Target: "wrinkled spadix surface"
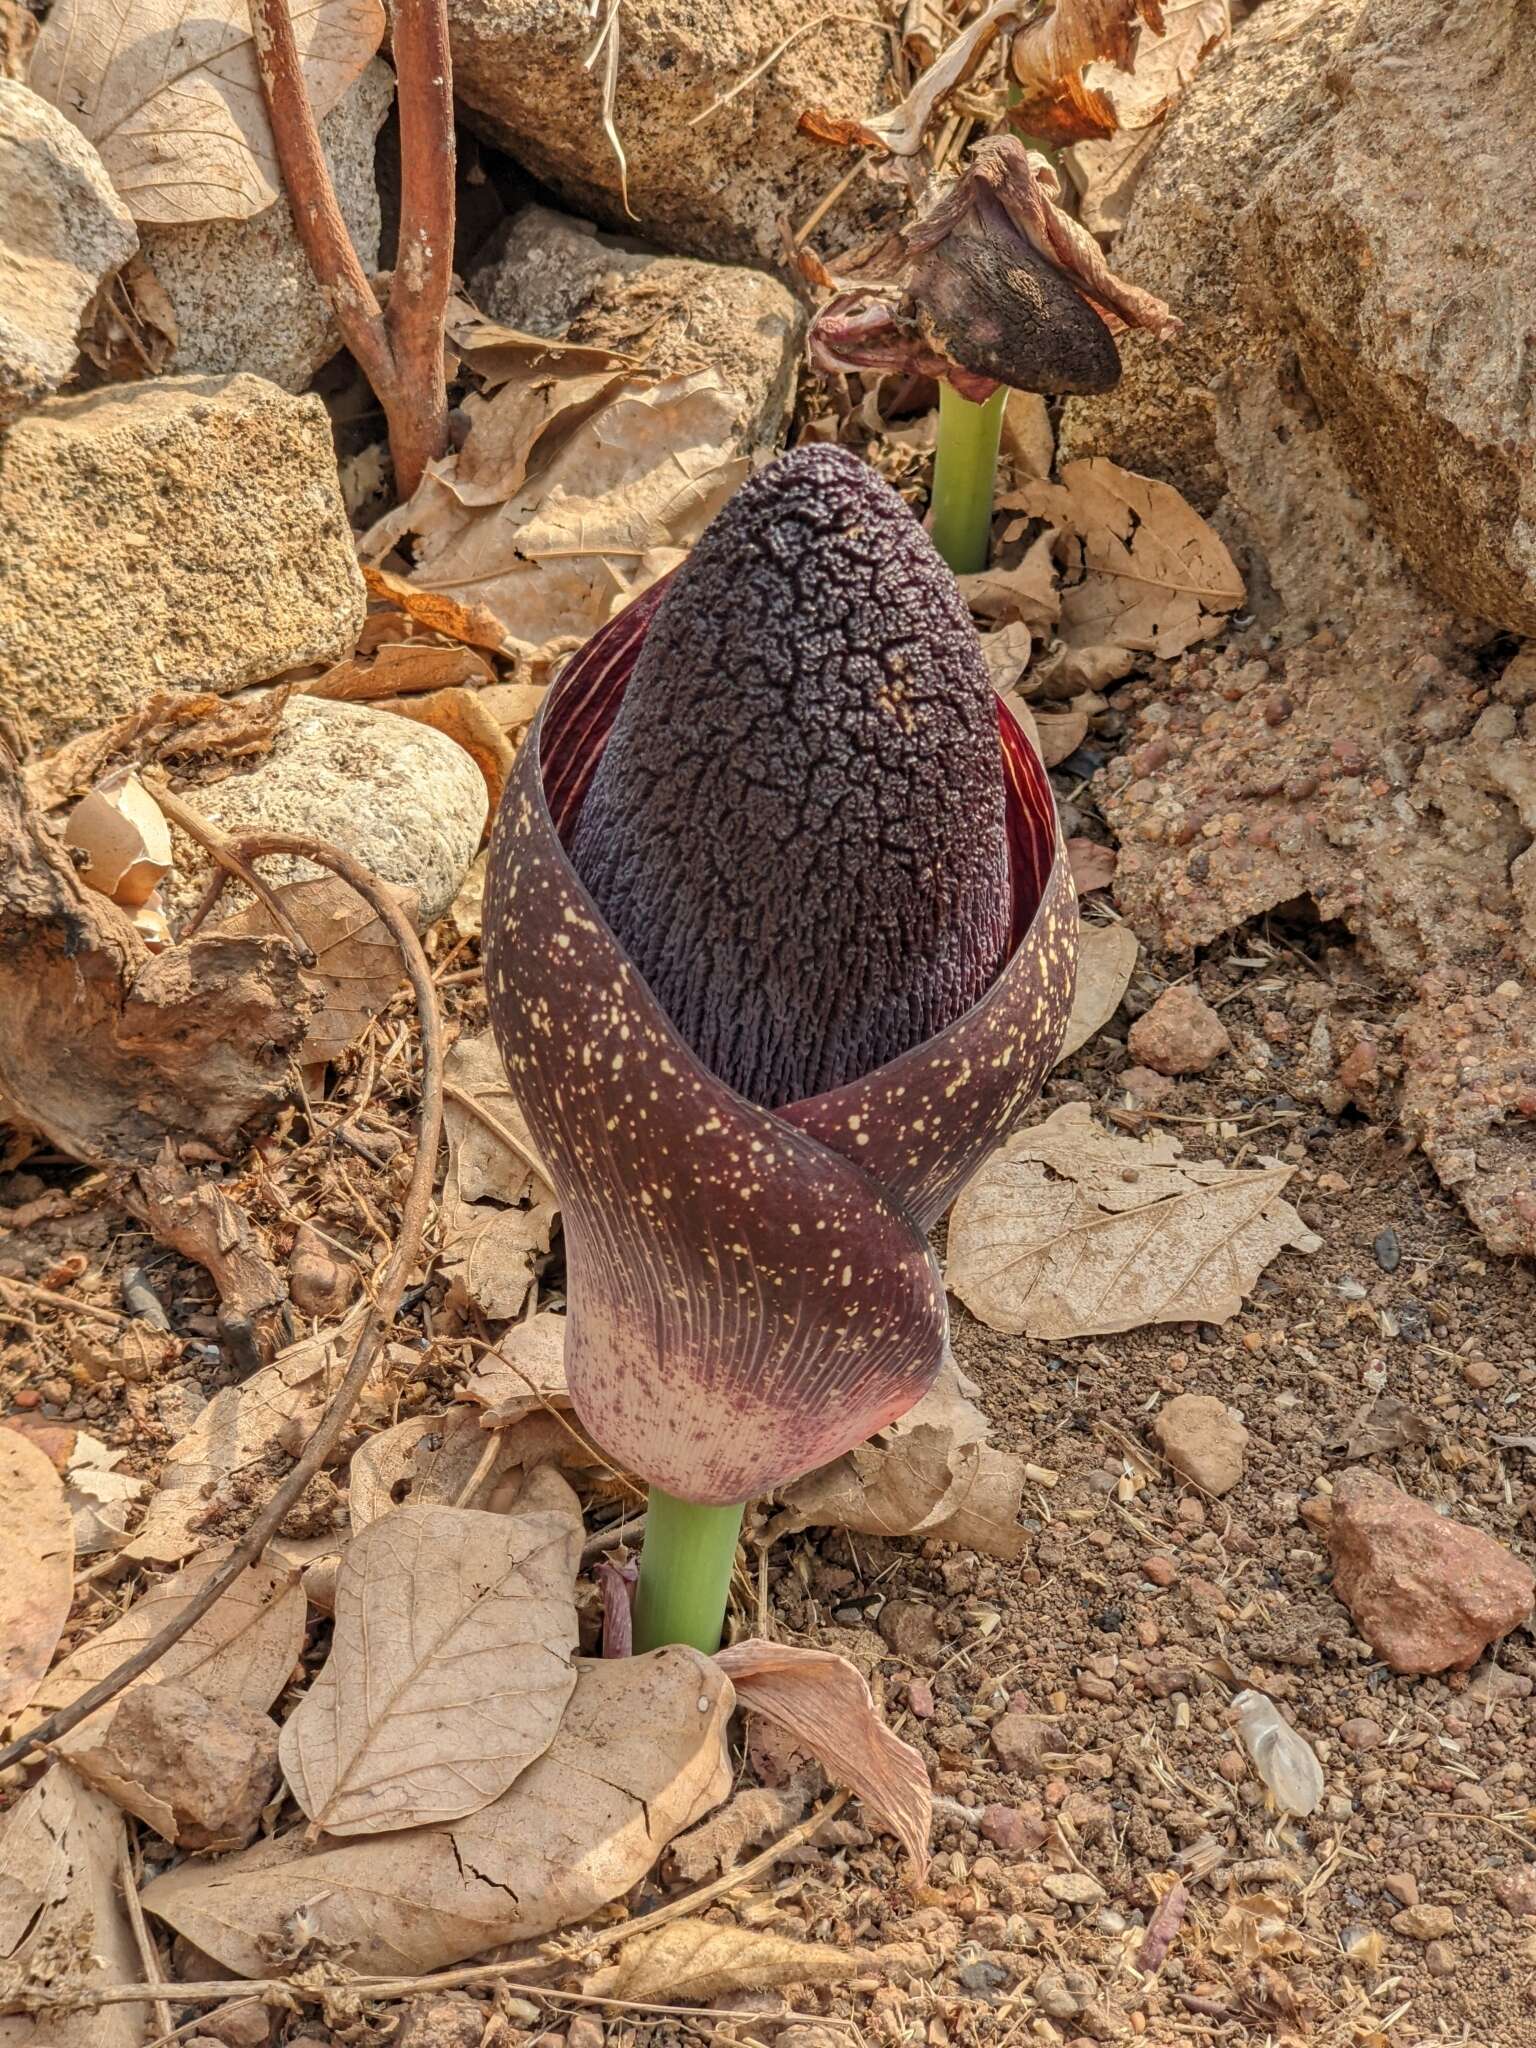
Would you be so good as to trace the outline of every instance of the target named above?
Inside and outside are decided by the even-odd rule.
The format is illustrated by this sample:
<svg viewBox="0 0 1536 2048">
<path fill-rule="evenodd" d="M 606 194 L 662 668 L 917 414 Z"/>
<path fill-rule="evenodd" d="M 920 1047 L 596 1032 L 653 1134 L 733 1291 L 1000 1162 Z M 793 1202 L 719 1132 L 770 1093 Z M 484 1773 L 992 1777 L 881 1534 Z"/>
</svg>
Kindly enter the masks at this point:
<svg viewBox="0 0 1536 2048">
<path fill-rule="evenodd" d="M 850 452 L 828 446 L 799 449 L 746 484 L 713 521 L 659 604 L 569 845 L 574 867 L 637 971 L 704 1065 L 749 1100 L 774 1108 L 849 1082 L 953 1024 L 993 983 L 1008 948 L 1011 904 L 1001 755 L 989 675 L 955 579 L 896 492 Z"/>
<path fill-rule="evenodd" d="M 731 1091 L 689 1048 L 580 883 L 567 849 L 664 586 L 657 586 L 600 632 L 563 670 L 513 771 L 494 827 L 483 920 L 490 1015 L 514 1090 L 539 1140 L 563 1213 L 568 1275 L 567 1373 L 577 1411 L 597 1442 L 620 1463 L 682 1500 L 737 1504 L 836 1458 L 906 1411 L 928 1388 L 942 1360 L 946 1323 L 943 1288 L 925 1233 L 1034 1094 L 1057 1053 L 1071 1005 L 1077 944 L 1075 903 L 1043 768 L 1009 715 L 997 706 L 1011 894 L 1010 953 L 985 993 L 945 1030 L 839 1087 L 769 1112 Z"/>
</svg>

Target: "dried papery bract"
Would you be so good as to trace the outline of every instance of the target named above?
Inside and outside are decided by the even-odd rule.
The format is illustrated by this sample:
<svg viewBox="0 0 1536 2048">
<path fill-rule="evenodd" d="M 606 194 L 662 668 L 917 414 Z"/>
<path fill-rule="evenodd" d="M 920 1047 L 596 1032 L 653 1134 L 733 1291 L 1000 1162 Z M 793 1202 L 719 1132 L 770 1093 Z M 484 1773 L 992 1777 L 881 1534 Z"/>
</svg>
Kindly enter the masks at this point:
<svg viewBox="0 0 1536 2048">
<path fill-rule="evenodd" d="M 596 909 L 565 850 L 659 596 L 654 590 L 591 640 L 554 685 L 511 779 L 494 831 L 484 918 L 489 1009 L 513 1089 L 538 1137 L 564 1215 L 570 1304 L 566 1364 L 572 1397 L 584 1424 L 610 1457 L 680 1503 L 726 1510 L 839 1456 L 908 1409 L 930 1385 L 942 1359 L 946 1305 L 925 1233 L 972 1169 L 1004 1134 L 1050 1067 L 1070 1010 L 1076 945 L 1074 901 L 1043 769 L 1007 713 L 1000 713 L 1014 920 L 1009 957 L 987 993 L 949 1029 L 839 1088 L 770 1112 L 736 1096 L 690 1050 Z M 724 1590 L 698 1630 L 717 1644 Z M 647 1643 L 647 1563 L 643 1563 L 637 1641 Z M 735 1520 L 726 1516 L 718 1534 L 728 1563 Z"/>
</svg>

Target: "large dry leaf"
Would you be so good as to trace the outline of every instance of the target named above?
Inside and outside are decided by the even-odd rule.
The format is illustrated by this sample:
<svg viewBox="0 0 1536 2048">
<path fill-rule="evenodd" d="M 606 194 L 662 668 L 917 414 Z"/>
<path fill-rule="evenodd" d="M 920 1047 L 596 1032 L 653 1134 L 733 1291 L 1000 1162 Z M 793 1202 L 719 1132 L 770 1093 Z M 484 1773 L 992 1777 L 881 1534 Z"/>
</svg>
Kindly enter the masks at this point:
<svg viewBox="0 0 1536 2048">
<path fill-rule="evenodd" d="M 349 1510 L 353 1534 L 407 1501 L 416 1505 L 466 1507 L 502 1514 L 523 1504 L 531 1469 L 506 1431 L 488 1436 L 478 1408 L 459 1402 L 442 1414 L 412 1417 L 367 1439 L 353 1456 L 349 1468 Z"/>
<path fill-rule="evenodd" d="M 44 1676 L 70 1610 L 73 1590 L 74 1529 L 60 1474 L 48 1454 L 15 1430 L 0 1430 L 0 1720 L 28 1704 Z"/>
<path fill-rule="evenodd" d="M 461 1818 L 492 1802 L 549 1746 L 576 1681 L 572 1660 L 577 1640 L 574 1590 L 584 1531 L 575 1497 L 555 1473 L 543 1476 L 565 1493 L 564 1503 L 508 1516 L 448 1507 L 406 1505 L 372 1522 L 347 1546 L 337 1578 L 332 1646 L 325 1666 L 281 1732 L 280 1759 L 295 1796 L 317 1829 L 338 1837 L 379 1833 Z"/>
<path fill-rule="evenodd" d="M 672 1838 L 721 1802 L 732 1784 L 725 1735 L 735 1700 L 731 1683 L 716 1662 L 680 1646 L 642 1658 L 579 1663 L 577 1683 L 552 1746 L 499 1799 L 462 1821 L 307 1851 L 296 1833 L 213 1864 L 189 1861 L 157 1880 L 145 1892 L 145 1905 L 226 1966 L 242 1975 L 269 1975 L 273 1957 L 292 1950 L 292 1920 L 301 1909 L 320 1953 L 345 1954 L 349 1968 L 363 1975 L 430 1971 L 507 1942 L 535 1940 L 562 1926 L 578 1924 L 644 1877 Z"/>
<path fill-rule="evenodd" d="M 503 1429 L 539 1408 L 569 1409 L 571 1404 L 565 1366 L 566 1317 L 562 1314 L 544 1310 L 504 1332 L 495 1350 L 481 1356 L 460 1391 L 465 1399 L 482 1405 L 484 1427 Z"/>
<path fill-rule="evenodd" d="M 1008 1560 L 1022 1555 L 1027 1539 L 1017 1520 L 1024 1481 L 1022 1460 L 991 1445 L 988 1420 L 972 1398 L 978 1391 L 949 1357 L 931 1389 L 907 1414 L 837 1461 L 799 1479 L 781 1493 L 786 1512 L 772 1524 L 774 1536 L 817 1525 L 888 1537 L 930 1534 Z"/>
<path fill-rule="evenodd" d="M 1090 687 L 1128 672 L 1138 653 L 1171 659 L 1216 631 L 1244 597 L 1244 583 L 1223 542 L 1172 486 L 1127 472 L 1103 457 L 1066 463 L 1057 483 L 1029 482 L 1007 497 L 1007 506 L 1045 520 L 1056 532 L 1056 553 L 1066 568 L 1061 587 L 1059 637 L 1083 665 L 1078 678 Z"/>
<path fill-rule="evenodd" d="M 656 380 L 619 370 L 563 378 L 546 369 L 513 376 L 493 397 L 468 399 L 469 434 L 461 451 L 433 465 L 410 502 L 382 520 L 361 544 L 365 557 L 376 561 L 407 535 L 414 536 L 416 584 L 489 607 L 504 624 L 512 648 L 531 662 L 546 661 L 550 647 L 576 645 L 678 561 L 750 470 L 749 458 L 738 454 L 740 394 L 711 369 Z"/>
<path fill-rule="evenodd" d="M 162 1464 L 158 1488 L 148 1503 L 143 1522 L 122 1553 L 128 1559 L 159 1564 L 178 1563 L 207 1546 L 222 1504 L 245 1506 L 251 1495 L 234 1491 L 245 1475 L 262 1473 L 273 1454 L 297 1455 L 345 1373 L 367 1306 L 361 1302 L 334 1328 L 294 1344 L 240 1384 L 223 1389 L 208 1402 L 185 1437 L 172 1446 Z"/>
<path fill-rule="evenodd" d="M 138 1686 L 173 1680 L 204 1695 L 264 1711 L 272 1705 L 293 1671 L 301 1654 L 306 1618 L 304 1597 L 293 1572 L 260 1562 L 242 1573 L 213 1606 L 132 1684 Z M 222 1560 L 208 1555 L 156 1585 L 107 1628 L 75 1650 L 50 1673 L 36 1695 L 35 1706 L 47 1712 L 68 1704 L 138 1650 L 182 1611 Z M 57 1747 L 70 1756 L 94 1743 L 115 1710 L 116 1700 L 105 1704 L 59 1740 Z"/>
<path fill-rule="evenodd" d="M 685 1918 L 624 1944 L 615 1960 L 588 1975 L 582 1984 L 585 1994 L 645 2003 L 712 2003 L 741 1991 L 844 1982 L 868 1968 L 868 1958 L 855 1947 L 794 1941 L 778 1934 Z"/>
<path fill-rule="evenodd" d="M 960 1194 L 951 1215 L 946 1283 L 976 1316 L 994 1329 L 1049 1340 L 1123 1331 L 1165 1321 L 1223 1322 L 1236 1313 L 1264 1267 L 1282 1248 L 1315 1249 L 1318 1241 L 1281 1193 L 1295 1169 L 1276 1164 L 1236 1170 L 1214 1162 L 1183 1162 L 1177 1139 L 1161 1135 L 1136 1141 L 1099 1128 L 1086 1104 L 1072 1103 L 1007 1142 Z"/>
<path fill-rule="evenodd" d="M 920 1880 L 927 1866 L 933 1802 L 926 1767 L 918 1752 L 895 1735 L 881 1719 L 863 1675 L 847 1660 L 827 1652 L 752 1638 L 718 1652 L 714 1663 L 729 1675 L 741 1703 L 792 1734 L 798 1746 L 816 1757 L 830 1778 L 856 1792 L 873 1819 L 899 1837 Z"/>
<path fill-rule="evenodd" d="M 341 877 L 326 875 L 291 883 L 274 891 L 293 924 L 317 956 L 315 968 L 303 970 L 303 983 L 319 1001 L 295 1058 L 303 1065 L 328 1062 L 339 1057 L 406 980 L 399 947 L 374 910 Z M 265 903 L 255 902 L 221 922 L 220 931 L 269 936 L 280 929 Z M 415 922 L 419 898 L 415 890 L 389 890 L 400 908 Z"/>
<path fill-rule="evenodd" d="M 374 702 L 420 692 L 434 692 L 465 684 L 491 684 L 494 673 L 481 655 L 465 645 L 446 646 L 424 639 L 384 642 L 367 654 L 356 653 L 301 685 L 301 694 L 349 702 Z"/>
<path fill-rule="evenodd" d="M 1065 153 L 1065 164 L 1082 198 L 1080 217 L 1094 235 L 1111 237 L 1125 225 L 1131 195 L 1160 135 L 1164 118 L 1211 51 L 1231 33 L 1230 0 L 1162 0 L 1164 31 L 1160 35 L 1149 28 L 1141 34 L 1129 74 L 1096 61 L 1083 76 L 1087 91 L 1102 95 L 1113 109 L 1117 130 L 1108 137 L 1082 141 Z"/>
<path fill-rule="evenodd" d="M 65 1769 L 49 1770 L 0 1820 L 0 1999 L 22 2009 L 0 2016 L 0 2048 L 122 2048 L 136 2048 L 145 2038 L 144 2009 L 129 2005 L 105 2006 L 86 2013 L 54 2010 L 36 2014 L 27 2012 L 28 1994 L 140 1980 L 142 1968 L 116 1882 L 124 1845 L 124 1823 L 115 1809 Z"/>
<path fill-rule="evenodd" d="M 544 1177 L 537 1147 L 509 1088 L 493 1036 L 487 1031 L 476 1038 L 459 1040 L 445 1061 L 449 1092 L 444 1111 L 448 1159 L 441 1201 L 443 1269 L 459 1282 L 470 1300 L 492 1319 L 509 1320 L 521 1312 L 543 1255 L 548 1252 L 557 1210 L 554 1195 Z M 480 1106 L 479 1116 L 463 1105 L 464 1095 Z"/>
<path fill-rule="evenodd" d="M 1052 552 L 1053 534 L 1040 535 L 1014 567 L 993 566 L 958 578 L 960 589 L 972 611 L 985 618 L 1028 625 L 1054 625 L 1061 613 L 1061 600 L 1056 587 L 1057 571 Z M 988 656 L 996 688 L 1008 686 L 998 680 L 997 664 L 1004 658 L 1002 648 Z M 1000 509 L 1012 509 L 1021 492 L 999 500 Z M 998 635 L 986 635 L 982 641 L 984 653 Z M 1012 662 L 1014 643 L 1005 643 L 1007 659 Z"/>
<path fill-rule="evenodd" d="M 1124 924 L 1081 925 L 1079 958 L 1073 1004 L 1057 1064 L 1074 1054 L 1108 1022 L 1120 1005 L 1135 967 L 1139 949 L 1134 933 Z"/>
<path fill-rule="evenodd" d="M 158 224 L 248 218 L 273 205 L 283 186 L 263 103 L 246 0 L 205 0 L 194 9 L 186 0 L 57 0 L 37 41 L 29 80 L 33 89 L 57 106 L 96 146 L 115 187 L 137 221 Z M 386 22 L 381 0 L 293 0 L 290 9 L 308 98 L 317 118 L 330 111 L 380 45 Z"/>
</svg>

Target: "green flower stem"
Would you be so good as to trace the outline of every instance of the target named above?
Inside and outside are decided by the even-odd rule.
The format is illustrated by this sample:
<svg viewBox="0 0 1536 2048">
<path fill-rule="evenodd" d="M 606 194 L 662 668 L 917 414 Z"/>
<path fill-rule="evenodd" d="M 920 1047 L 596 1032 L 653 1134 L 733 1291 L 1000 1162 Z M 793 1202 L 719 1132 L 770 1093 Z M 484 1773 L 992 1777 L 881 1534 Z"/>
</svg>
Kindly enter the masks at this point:
<svg viewBox="0 0 1536 2048">
<path fill-rule="evenodd" d="M 931 536 L 941 556 L 957 575 L 975 572 L 988 565 L 996 464 L 1007 389 L 1001 386 L 983 405 L 964 398 L 946 380 L 940 383 L 939 423 L 932 500 Z"/>
<path fill-rule="evenodd" d="M 743 1506 L 713 1507 L 684 1502 L 653 1486 L 650 1490 L 634 1616 L 634 1649 L 639 1654 L 674 1643 L 687 1643 L 708 1655 L 720 1648 L 736 1546 L 744 1510 Z"/>
</svg>

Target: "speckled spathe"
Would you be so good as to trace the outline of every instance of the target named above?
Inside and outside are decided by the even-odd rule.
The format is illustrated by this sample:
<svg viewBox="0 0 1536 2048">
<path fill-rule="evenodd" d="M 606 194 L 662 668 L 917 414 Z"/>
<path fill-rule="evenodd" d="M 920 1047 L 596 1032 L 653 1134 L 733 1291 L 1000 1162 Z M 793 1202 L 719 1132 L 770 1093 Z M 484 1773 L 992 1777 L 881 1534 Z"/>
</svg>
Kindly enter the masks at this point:
<svg viewBox="0 0 1536 2048">
<path fill-rule="evenodd" d="M 581 1420 L 610 1455 L 672 1495 L 703 1503 L 736 1504 L 836 1458 L 906 1411 L 932 1383 L 947 1330 L 943 1285 L 925 1233 L 1036 1092 L 1064 1035 L 1076 975 L 1076 903 L 1042 766 L 1010 716 L 999 706 L 1014 910 L 1012 953 L 983 998 L 947 1030 L 845 1086 L 769 1113 L 734 1094 L 692 1054 L 597 912 L 565 849 L 657 603 L 659 585 L 591 640 L 554 685 L 510 779 L 494 829 L 483 914 L 489 1011 L 513 1089 L 537 1135 L 563 1211 L 568 1271 L 567 1375 Z"/>
</svg>

